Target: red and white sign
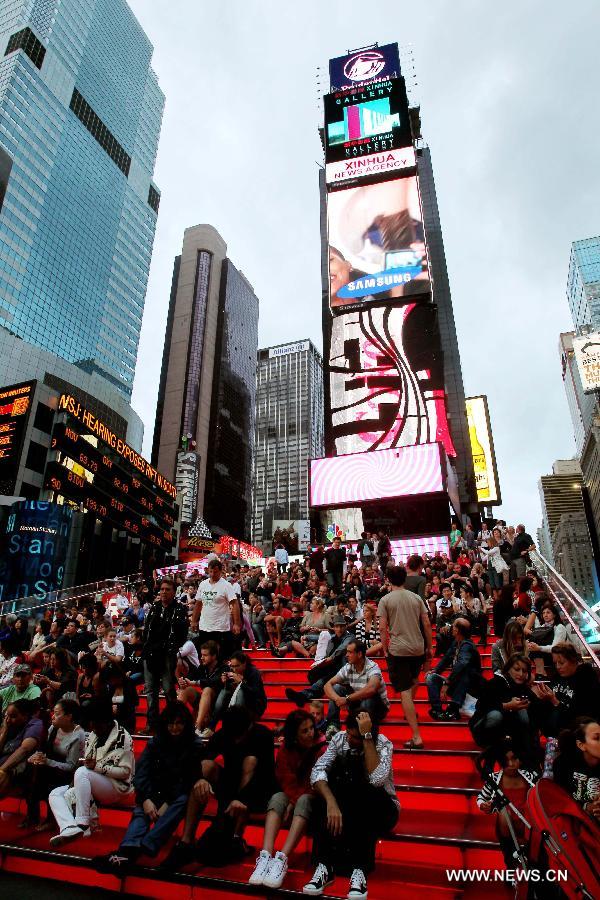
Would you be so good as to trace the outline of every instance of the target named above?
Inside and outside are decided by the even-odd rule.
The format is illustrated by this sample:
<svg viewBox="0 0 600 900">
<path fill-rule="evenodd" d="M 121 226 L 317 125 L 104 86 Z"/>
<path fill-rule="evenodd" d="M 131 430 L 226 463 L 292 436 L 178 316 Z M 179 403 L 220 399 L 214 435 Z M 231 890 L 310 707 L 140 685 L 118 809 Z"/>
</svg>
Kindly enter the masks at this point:
<svg viewBox="0 0 600 900">
<path fill-rule="evenodd" d="M 359 178 L 376 175 L 380 176 L 389 173 L 416 167 L 415 151 L 413 147 L 401 148 L 403 149 L 388 150 L 363 156 L 358 156 L 338 162 L 326 163 L 326 184 L 331 185 L 344 184 L 352 182 Z"/>
<path fill-rule="evenodd" d="M 329 507 L 355 504 L 367 501 L 441 492 L 445 489 L 440 444 L 430 443 L 376 451 L 357 453 L 342 456 L 317 459 L 310 462 L 311 507 Z"/>
</svg>

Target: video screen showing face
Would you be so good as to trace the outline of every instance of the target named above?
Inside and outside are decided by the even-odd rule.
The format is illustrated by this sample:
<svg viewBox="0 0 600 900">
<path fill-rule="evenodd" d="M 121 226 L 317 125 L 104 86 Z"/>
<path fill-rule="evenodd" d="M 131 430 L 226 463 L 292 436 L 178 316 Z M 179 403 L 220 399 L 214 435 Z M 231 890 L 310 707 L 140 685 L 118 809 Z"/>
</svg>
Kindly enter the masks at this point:
<svg viewBox="0 0 600 900">
<path fill-rule="evenodd" d="M 351 308 L 359 309 L 368 303 L 394 301 L 430 294 L 431 286 L 418 188 L 417 175 L 333 192 L 328 197 L 327 215 L 328 219 L 329 285 L 330 307 L 334 314 Z"/>
</svg>

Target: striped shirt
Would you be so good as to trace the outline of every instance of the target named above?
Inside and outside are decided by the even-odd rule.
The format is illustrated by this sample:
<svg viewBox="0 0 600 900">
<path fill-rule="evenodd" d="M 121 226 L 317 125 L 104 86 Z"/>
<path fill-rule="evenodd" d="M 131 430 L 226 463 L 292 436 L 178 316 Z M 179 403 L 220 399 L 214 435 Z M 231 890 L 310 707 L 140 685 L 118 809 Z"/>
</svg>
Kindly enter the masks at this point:
<svg viewBox="0 0 600 900">
<path fill-rule="evenodd" d="M 400 803 L 397 797 L 394 784 L 392 763 L 393 759 L 393 743 L 386 737 L 379 733 L 376 743 L 376 748 L 379 759 L 379 764 L 368 776 L 369 783 L 376 787 L 383 787 L 395 802 L 398 809 L 400 809 Z M 311 772 L 310 781 L 313 788 L 318 781 L 328 781 L 328 775 L 335 761 L 340 757 L 348 755 L 362 756 L 362 751 L 352 749 L 348 741 L 346 731 L 340 731 L 331 738 L 327 750 L 316 762 Z"/>
<path fill-rule="evenodd" d="M 359 691 L 365 688 L 369 680 L 375 676 L 377 676 L 379 680 L 378 692 L 380 699 L 385 706 L 389 708 L 389 701 L 385 684 L 383 679 L 381 670 L 378 665 L 368 658 L 365 658 L 365 664 L 362 672 L 358 672 L 354 665 L 347 663 L 339 670 L 336 676 L 336 682 L 350 686 L 353 691 Z"/>
</svg>

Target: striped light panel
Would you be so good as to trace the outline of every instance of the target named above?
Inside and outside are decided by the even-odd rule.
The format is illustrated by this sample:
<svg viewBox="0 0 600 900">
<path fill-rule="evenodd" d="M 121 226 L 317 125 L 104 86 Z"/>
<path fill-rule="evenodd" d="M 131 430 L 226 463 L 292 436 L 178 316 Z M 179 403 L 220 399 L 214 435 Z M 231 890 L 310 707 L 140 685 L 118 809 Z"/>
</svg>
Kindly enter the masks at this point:
<svg viewBox="0 0 600 900">
<path fill-rule="evenodd" d="M 439 492 L 444 489 L 441 461 L 440 446 L 436 443 L 432 443 L 312 460 L 310 469 L 311 479 L 311 507 L 325 507 L 422 494 Z"/>
</svg>

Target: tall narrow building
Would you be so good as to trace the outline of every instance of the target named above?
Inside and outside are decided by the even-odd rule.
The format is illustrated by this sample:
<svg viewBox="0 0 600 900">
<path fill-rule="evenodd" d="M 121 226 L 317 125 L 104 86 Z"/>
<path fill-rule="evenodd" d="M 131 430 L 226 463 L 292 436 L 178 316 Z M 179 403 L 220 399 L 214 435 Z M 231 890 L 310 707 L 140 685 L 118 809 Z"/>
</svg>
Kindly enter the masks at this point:
<svg viewBox="0 0 600 900">
<path fill-rule="evenodd" d="M 77 366 L 89 375 L 98 375 L 127 398 L 131 397 L 147 283 L 160 196 L 152 180 L 165 100 L 151 66 L 153 48 L 125 0 L 13 0 L 0 5 L 0 146 L 13 160 L 0 217 L 0 328 Z M 0 385 L 14 381 L 5 357 L 0 362 Z"/>
<path fill-rule="evenodd" d="M 559 348 L 562 377 L 573 428 L 575 443 L 578 456 L 582 453 L 585 440 L 593 421 L 597 406 L 595 394 L 585 394 L 576 361 L 573 345 L 574 332 L 560 333 Z"/>
<path fill-rule="evenodd" d="M 211 225 L 199 225 L 185 230 L 181 255 L 175 259 L 157 407 L 152 457 L 153 463 L 177 484 L 183 495 L 183 524 L 190 525 L 201 515 L 215 534 L 228 534 L 247 541 L 250 534 L 252 475 L 259 303 L 251 285 L 227 257 L 227 245 Z"/>
<path fill-rule="evenodd" d="M 303 340 L 295 343 L 275 346 L 259 350 L 257 375 L 255 441 L 255 464 L 253 484 L 252 540 L 255 545 L 270 544 L 278 523 L 283 527 L 299 520 L 308 521 L 309 515 L 308 460 L 324 454 L 323 385 L 323 359 L 310 340 Z"/>
</svg>

